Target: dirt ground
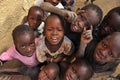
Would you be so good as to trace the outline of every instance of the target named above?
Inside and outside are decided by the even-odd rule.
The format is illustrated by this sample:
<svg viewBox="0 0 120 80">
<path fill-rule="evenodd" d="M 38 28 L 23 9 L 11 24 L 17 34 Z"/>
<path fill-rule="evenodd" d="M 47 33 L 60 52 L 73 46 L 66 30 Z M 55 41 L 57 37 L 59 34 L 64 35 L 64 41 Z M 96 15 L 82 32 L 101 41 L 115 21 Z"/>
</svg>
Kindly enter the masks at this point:
<svg viewBox="0 0 120 80">
<path fill-rule="evenodd" d="M 13 43 L 11 35 L 12 30 L 19 24 L 21 24 L 23 17 L 27 15 L 28 10 L 32 5 L 34 1 L 35 0 L 0 0 L 0 46 L 1 44 L 0 49 L 0 53 L 1 53 L 6 50 L 12 45 L 13 45 Z M 120 0 L 97 0 L 93 3 L 101 7 L 103 11 L 104 15 L 111 9 L 114 7 L 119 6 L 120 6 Z M 84 7 L 84 1 L 86 0 L 76 0 L 76 4 L 75 5 L 72 9 L 75 11 L 79 6 L 80 9 L 83 5 Z M 14 60 L 16 61 L 12 61 L 7 64 L 6 67 L 12 67 L 21 66 L 17 64 L 21 62 Z M 115 75 L 120 72 L 120 67 L 118 67 L 117 71 L 112 75 Z M 96 80 L 101 80 L 101 78 L 95 78 L 97 79 L 93 79 Z M 0 80 L 4 80 L 6 79 L 0 78 Z M 2 69 L 1 66 L 0 69 Z M 23 80 L 22 78 L 21 80 Z"/>
</svg>

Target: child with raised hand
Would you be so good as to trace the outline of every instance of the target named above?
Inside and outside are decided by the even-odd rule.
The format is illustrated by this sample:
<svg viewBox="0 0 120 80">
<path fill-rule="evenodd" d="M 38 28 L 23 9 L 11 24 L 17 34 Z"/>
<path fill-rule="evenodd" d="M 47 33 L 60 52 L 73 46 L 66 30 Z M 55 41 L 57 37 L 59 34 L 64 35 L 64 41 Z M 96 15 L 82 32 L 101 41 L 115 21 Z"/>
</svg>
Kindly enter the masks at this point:
<svg viewBox="0 0 120 80">
<path fill-rule="evenodd" d="M 59 68 L 57 64 L 53 63 L 50 63 L 45 66 L 41 67 L 38 77 L 38 80 L 59 80 Z"/>
<path fill-rule="evenodd" d="M 44 12 L 40 7 L 36 6 L 32 6 L 29 10 L 28 12 L 27 19 L 27 23 L 23 23 L 26 25 L 30 25 L 28 26 L 34 30 L 34 33 L 37 38 L 38 37 L 41 35 L 43 35 L 43 31 L 44 23 L 42 20 L 44 16 Z"/>
<path fill-rule="evenodd" d="M 51 15 L 46 19 L 45 24 L 44 34 L 45 36 L 39 43 L 37 47 L 37 58 L 39 62 L 46 62 L 44 61 L 53 62 L 61 62 L 66 55 L 71 55 L 74 49 L 72 42 L 64 35 L 64 25 L 65 27 L 64 23 L 65 25 L 63 18 L 60 16 L 56 14 L 53 14 Z"/>
<path fill-rule="evenodd" d="M 93 73 L 93 71 L 90 65 L 84 60 L 76 60 L 75 62 L 71 63 L 67 69 L 63 72 L 60 74 L 64 76 L 61 76 L 61 80 L 88 80 L 92 77 Z"/>
<path fill-rule="evenodd" d="M 92 27 L 88 30 L 87 31 L 85 26 L 84 28 L 80 38 L 81 40 L 80 41 L 80 45 L 78 50 L 76 54 L 76 58 L 79 58 L 84 56 L 85 49 L 86 49 L 88 43 L 89 45 L 90 41 L 92 41 L 93 38 L 92 33 L 92 28 L 94 27 L 90 26 Z"/>
<path fill-rule="evenodd" d="M 71 39 L 74 44 L 76 48 L 75 48 L 77 52 L 80 42 L 80 36 L 85 26 L 87 30 L 89 30 L 91 25 L 93 26 L 93 38 L 94 36 L 96 33 L 95 34 L 96 29 L 96 25 L 97 27 L 100 23 L 102 19 L 102 11 L 100 7 L 94 4 L 90 4 L 88 5 L 87 5 L 80 9 L 76 9 L 78 10 L 76 12 L 78 17 L 77 17 L 76 21 L 72 21 L 69 25 L 67 25 L 65 29 L 66 31 L 65 30 L 65 35 L 70 39 Z"/>
<path fill-rule="evenodd" d="M 118 64 L 119 64 L 120 60 L 120 48 L 119 50 L 120 46 L 120 32 L 114 32 L 114 33 L 108 36 L 98 43 L 99 44 L 93 45 L 94 47 L 89 48 L 89 46 L 87 47 L 85 51 L 84 58 L 86 58 L 91 65 L 95 73 L 102 73 L 100 74 L 106 73 L 106 74 L 114 71 Z"/>
<path fill-rule="evenodd" d="M 14 59 L 18 59 L 20 61 L 25 65 L 32 70 L 33 67 L 37 66 L 39 62 L 37 61 L 36 54 L 36 46 L 39 39 L 40 38 L 35 38 L 34 33 L 34 32 L 29 26 L 25 25 L 19 25 L 13 30 L 12 34 L 14 45 L 11 47 L 5 52 L 4 52 L 0 55 L 0 59 L 1 63 L 4 62 L 9 61 Z M 17 68 L 15 69 L 1 69 L 0 72 L 18 72 L 22 74 L 25 74 L 26 73 L 28 69 L 26 68 L 27 69 L 23 68 Z M 29 73 L 32 73 L 32 71 L 29 71 Z"/>
</svg>

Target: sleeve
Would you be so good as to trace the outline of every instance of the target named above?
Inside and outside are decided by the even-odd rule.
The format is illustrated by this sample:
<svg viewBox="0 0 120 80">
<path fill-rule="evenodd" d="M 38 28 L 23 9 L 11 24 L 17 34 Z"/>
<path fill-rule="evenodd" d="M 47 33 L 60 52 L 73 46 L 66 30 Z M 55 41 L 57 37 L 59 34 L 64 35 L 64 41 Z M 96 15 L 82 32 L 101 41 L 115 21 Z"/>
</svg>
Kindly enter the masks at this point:
<svg viewBox="0 0 120 80">
<path fill-rule="evenodd" d="M 9 61 L 13 59 L 12 55 L 14 52 L 14 47 L 9 48 L 6 52 L 1 53 L 0 58 L 0 60 L 5 61 Z"/>
<path fill-rule="evenodd" d="M 47 59 L 46 55 L 45 57 L 45 52 L 39 47 L 41 46 L 37 46 L 36 51 L 37 60 L 42 63 L 46 61 Z"/>
<path fill-rule="evenodd" d="M 67 55 L 71 55 L 74 51 L 74 46 L 72 42 L 73 41 L 71 41 L 67 38 L 66 37 L 64 48 L 64 54 Z"/>
</svg>

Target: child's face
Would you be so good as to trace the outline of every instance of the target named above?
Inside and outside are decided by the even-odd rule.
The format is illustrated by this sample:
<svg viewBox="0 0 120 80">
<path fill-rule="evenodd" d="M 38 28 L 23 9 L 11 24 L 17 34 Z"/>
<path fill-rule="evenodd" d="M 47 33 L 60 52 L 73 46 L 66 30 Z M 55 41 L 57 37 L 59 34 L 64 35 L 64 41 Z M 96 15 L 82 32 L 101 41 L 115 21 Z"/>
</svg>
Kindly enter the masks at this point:
<svg viewBox="0 0 120 80">
<path fill-rule="evenodd" d="M 61 1 L 59 0 L 46 0 L 46 2 L 50 2 L 51 4 L 55 6 L 59 4 L 58 3 Z"/>
<path fill-rule="evenodd" d="M 77 64 L 73 64 L 71 65 L 70 65 L 65 74 L 64 79 L 65 80 L 88 80 L 89 75 L 89 71 L 87 67 L 83 65 L 79 64 L 75 65 Z"/>
<path fill-rule="evenodd" d="M 35 38 L 33 33 L 26 33 L 23 35 L 19 35 L 15 41 L 15 46 L 17 50 L 21 55 L 29 57 L 32 56 L 35 51 L 36 47 L 35 49 Z"/>
<path fill-rule="evenodd" d="M 57 75 L 53 72 L 55 71 L 53 70 L 48 67 L 43 67 L 39 74 L 38 79 L 39 80 L 55 80 L 56 76 Z"/>
<path fill-rule="evenodd" d="M 45 35 L 48 42 L 52 45 L 57 45 L 63 40 L 64 34 L 64 30 L 62 24 L 61 26 L 61 22 L 59 18 L 55 16 L 53 16 L 49 18 L 46 23 L 45 30 Z"/>
<path fill-rule="evenodd" d="M 102 37 L 104 37 L 116 31 L 117 31 L 117 27 L 119 29 L 118 27 L 120 27 L 120 15 L 118 13 L 114 12 L 113 12 L 109 18 L 106 18 L 105 16 L 105 18 L 101 24 L 100 26 L 99 35 Z M 107 15 L 108 15 L 108 14 L 107 13 Z"/>
<path fill-rule="evenodd" d="M 28 17 L 28 21 L 29 25 L 33 30 L 37 30 L 37 29 L 41 23 L 42 21 L 43 14 L 38 10 L 34 10 L 33 8 L 30 12 L 29 16 Z"/>
<path fill-rule="evenodd" d="M 94 52 L 94 55 L 93 56 L 95 61 L 100 64 L 104 64 L 111 61 L 118 60 L 116 59 L 120 58 L 120 54 L 119 56 L 120 52 L 119 45 L 120 44 L 118 40 L 116 38 L 115 40 L 113 36 L 112 38 L 106 38 L 104 39 L 100 42 L 99 43 L 96 48 Z"/>
<path fill-rule="evenodd" d="M 88 29 L 90 29 L 90 25 L 93 25 L 98 24 L 99 20 L 99 17 L 97 15 L 96 11 L 95 11 L 92 9 L 88 9 L 83 12 L 79 12 L 77 15 L 78 15 L 78 17 L 76 21 L 71 23 L 71 30 L 74 32 L 82 32 L 83 28 L 86 27 Z M 79 11 L 78 9 L 77 13 Z"/>
</svg>

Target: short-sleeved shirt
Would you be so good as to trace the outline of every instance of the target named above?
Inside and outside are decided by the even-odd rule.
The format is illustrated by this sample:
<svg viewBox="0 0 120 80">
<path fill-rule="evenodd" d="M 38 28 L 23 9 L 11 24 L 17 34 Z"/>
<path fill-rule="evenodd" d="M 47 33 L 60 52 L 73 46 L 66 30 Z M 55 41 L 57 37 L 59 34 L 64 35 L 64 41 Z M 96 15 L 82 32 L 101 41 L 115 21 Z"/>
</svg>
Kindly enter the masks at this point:
<svg viewBox="0 0 120 80">
<path fill-rule="evenodd" d="M 38 65 L 39 61 L 38 63 L 36 56 L 36 52 L 35 51 L 31 57 L 24 56 L 19 53 L 16 49 L 15 46 L 11 46 L 13 47 L 10 47 L 7 51 L 2 53 L 0 56 L 0 60 L 5 61 L 9 61 L 14 59 L 18 59 L 19 60 L 27 66 L 29 67 L 33 67 L 37 65 Z M 39 38 L 36 38 L 35 41 L 36 45 L 39 40 Z"/>
<path fill-rule="evenodd" d="M 62 54 L 62 53 L 66 55 L 70 55 L 73 51 L 73 45 L 71 41 L 70 41 L 65 35 L 62 43 L 60 47 L 56 52 L 52 53 L 50 51 L 47 47 L 45 43 L 45 37 L 39 42 L 36 50 L 37 56 L 38 61 L 40 62 L 44 62 L 48 59 L 47 58 L 46 54 L 48 54 L 52 56 L 59 55 L 57 54 Z"/>
</svg>

